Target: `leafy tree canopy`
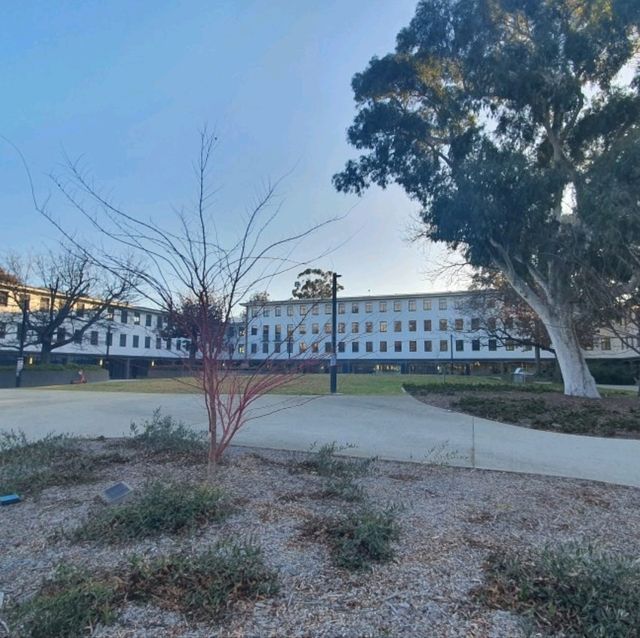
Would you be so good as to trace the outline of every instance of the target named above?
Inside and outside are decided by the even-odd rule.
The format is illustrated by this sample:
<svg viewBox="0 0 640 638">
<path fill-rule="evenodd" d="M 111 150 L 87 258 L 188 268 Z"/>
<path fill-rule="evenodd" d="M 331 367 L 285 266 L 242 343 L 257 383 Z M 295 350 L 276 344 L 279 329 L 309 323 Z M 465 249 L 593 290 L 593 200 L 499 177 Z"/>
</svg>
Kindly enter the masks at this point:
<svg viewBox="0 0 640 638">
<path fill-rule="evenodd" d="M 294 284 L 292 295 L 294 298 L 305 299 L 317 299 L 330 298 L 332 295 L 332 282 L 333 272 L 329 271 L 324 271 L 320 269 L 309 268 L 298 274 L 297 279 Z M 337 283 L 337 291 L 343 290 L 343 286 Z"/>
</svg>

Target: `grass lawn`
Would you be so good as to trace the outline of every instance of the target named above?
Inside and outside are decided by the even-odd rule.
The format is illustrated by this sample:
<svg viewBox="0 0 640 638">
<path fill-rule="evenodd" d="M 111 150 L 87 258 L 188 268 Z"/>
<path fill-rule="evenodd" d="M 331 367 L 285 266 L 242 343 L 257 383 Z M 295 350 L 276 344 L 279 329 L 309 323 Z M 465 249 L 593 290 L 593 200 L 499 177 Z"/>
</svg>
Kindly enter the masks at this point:
<svg viewBox="0 0 640 638">
<path fill-rule="evenodd" d="M 338 376 L 338 393 L 353 395 L 401 395 L 403 384 L 415 383 L 444 382 L 440 375 L 397 375 L 343 374 Z M 126 380 L 77 385 L 53 386 L 49 389 L 83 391 L 157 393 L 200 393 L 196 378 L 182 377 L 180 378 Z M 297 378 L 290 383 L 275 390 L 274 393 L 288 395 L 323 395 L 329 393 L 329 374 L 306 374 Z M 485 377 L 459 377 L 446 377 L 445 384 L 455 378 L 455 384 L 496 383 L 497 379 Z"/>
</svg>

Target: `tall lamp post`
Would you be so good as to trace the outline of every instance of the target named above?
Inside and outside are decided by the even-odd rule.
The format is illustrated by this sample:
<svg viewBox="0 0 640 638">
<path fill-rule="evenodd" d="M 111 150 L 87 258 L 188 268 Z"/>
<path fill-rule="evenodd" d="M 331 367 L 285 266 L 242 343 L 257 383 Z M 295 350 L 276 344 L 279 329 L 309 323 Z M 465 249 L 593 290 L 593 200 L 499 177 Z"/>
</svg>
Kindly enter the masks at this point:
<svg viewBox="0 0 640 638">
<path fill-rule="evenodd" d="M 341 276 L 335 273 L 332 273 L 332 343 L 330 369 L 330 392 L 334 395 L 337 391 L 337 341 L 336 337 L 337 329 L 337 279 Z"/>
<path fill-rule="evenodd" d="M 21 380 L 24 363 L 24 351 L 26 336 L 27 317 L 29 300 L 27 295 L 23 295 L 20 299 L 20 305 L 22 313 L 19 340 L 19 351 L 16 366 L 16 378 L 15 387 L 21 387 Z"/>
</svg>

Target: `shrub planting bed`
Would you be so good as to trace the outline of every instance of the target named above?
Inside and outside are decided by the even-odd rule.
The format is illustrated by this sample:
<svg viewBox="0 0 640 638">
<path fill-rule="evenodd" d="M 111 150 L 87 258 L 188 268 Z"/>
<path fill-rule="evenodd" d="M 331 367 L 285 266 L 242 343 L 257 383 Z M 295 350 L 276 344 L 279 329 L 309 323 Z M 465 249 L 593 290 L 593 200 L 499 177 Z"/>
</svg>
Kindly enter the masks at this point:
<svg viewBox="0 0 640 638">
<path fill-rule="evenodd" d="M 552 386 L 537 384 L 526 386 L 503 384 L 459 384 L 451 383 L 408 384 L 404 388 L 417 399 L 428 404 L 492 420 L 533 428 L 567 433 L 609 437 L 640 438 L 640 401 L 633 395 L 619 393 L 596 400 L 565 396 Z"/>
<path fill-rule="evenodd" d="M 205 460 L 165 450 L 160 457 L 138 442 L 72 440 L 73 450 L 82 456 L 118 455 L 82 480 L 53 481 L 25 494 L 23 502 L 0 510 L 0 590 L 6 595 L 0 618 L 15 636 L 93 636 L 97 638 L 248 636 L 437 636 L 525 638 L 532 631 L 583 635 L 585 625 L 570 625 L 559 619 L 576 617 L 573 601 L 585 609 L 587 623 L 596 609 L 624 609 L 636 623 L 637 601 L 636 573 L 593 559 L 564 562 L 542 558 L 545 548 L 595 547 L 600 557 L 639 555 L 640 547 L 640 490 L 573 480 L 423 465 L 336 458 L 336 446 L 305 454 L 232 447 L 213 484 L 204 484 Z M 131 498 L 119 506 L 98 505 L 96 495 L 120 479 L 134 488 Z M 175 424 L 162 430 L 162 437 L 175 435 Z"/>
</svg>

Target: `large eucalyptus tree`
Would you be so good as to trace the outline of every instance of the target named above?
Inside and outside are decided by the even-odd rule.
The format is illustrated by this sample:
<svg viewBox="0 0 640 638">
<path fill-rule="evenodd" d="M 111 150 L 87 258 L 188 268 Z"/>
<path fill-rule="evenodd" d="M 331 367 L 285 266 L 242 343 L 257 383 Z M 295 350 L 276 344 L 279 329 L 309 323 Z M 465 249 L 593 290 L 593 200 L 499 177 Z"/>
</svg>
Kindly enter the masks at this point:
<svg viewBox="0 0 640 638">
<path fill-rule="evenodd" d="M 588 297 L 584 292 L 593 259 L 603 275 L 614 261 L 620 223 L 637 234 L 640 198 L 637 172 L 619 169 L 611 181 L 608 177 L 613 167 L 639 143 L 640 77 L 636 68 L 639 45 L 640 2 L 636 0 L 422 0 L 410 25 L 398 34 L 396 51 L 381 58 L 374 57 L 364 71 L 352 80 L 358 111 L 347 138 L 363 154 L 333 178 L 337 189 L 361 194 L 369 185 L 396 182 L 420 205 L 425 237 L 462 251 L 471 266 L 499 269 L 521 297 L 537 312 L 550 335 L 563 376 L 566 395 L 598 397 L 597 389 L 580 350 L 576 328 Z M 615 276 L 622 275 L 617 263 Z"/>
</svg>

